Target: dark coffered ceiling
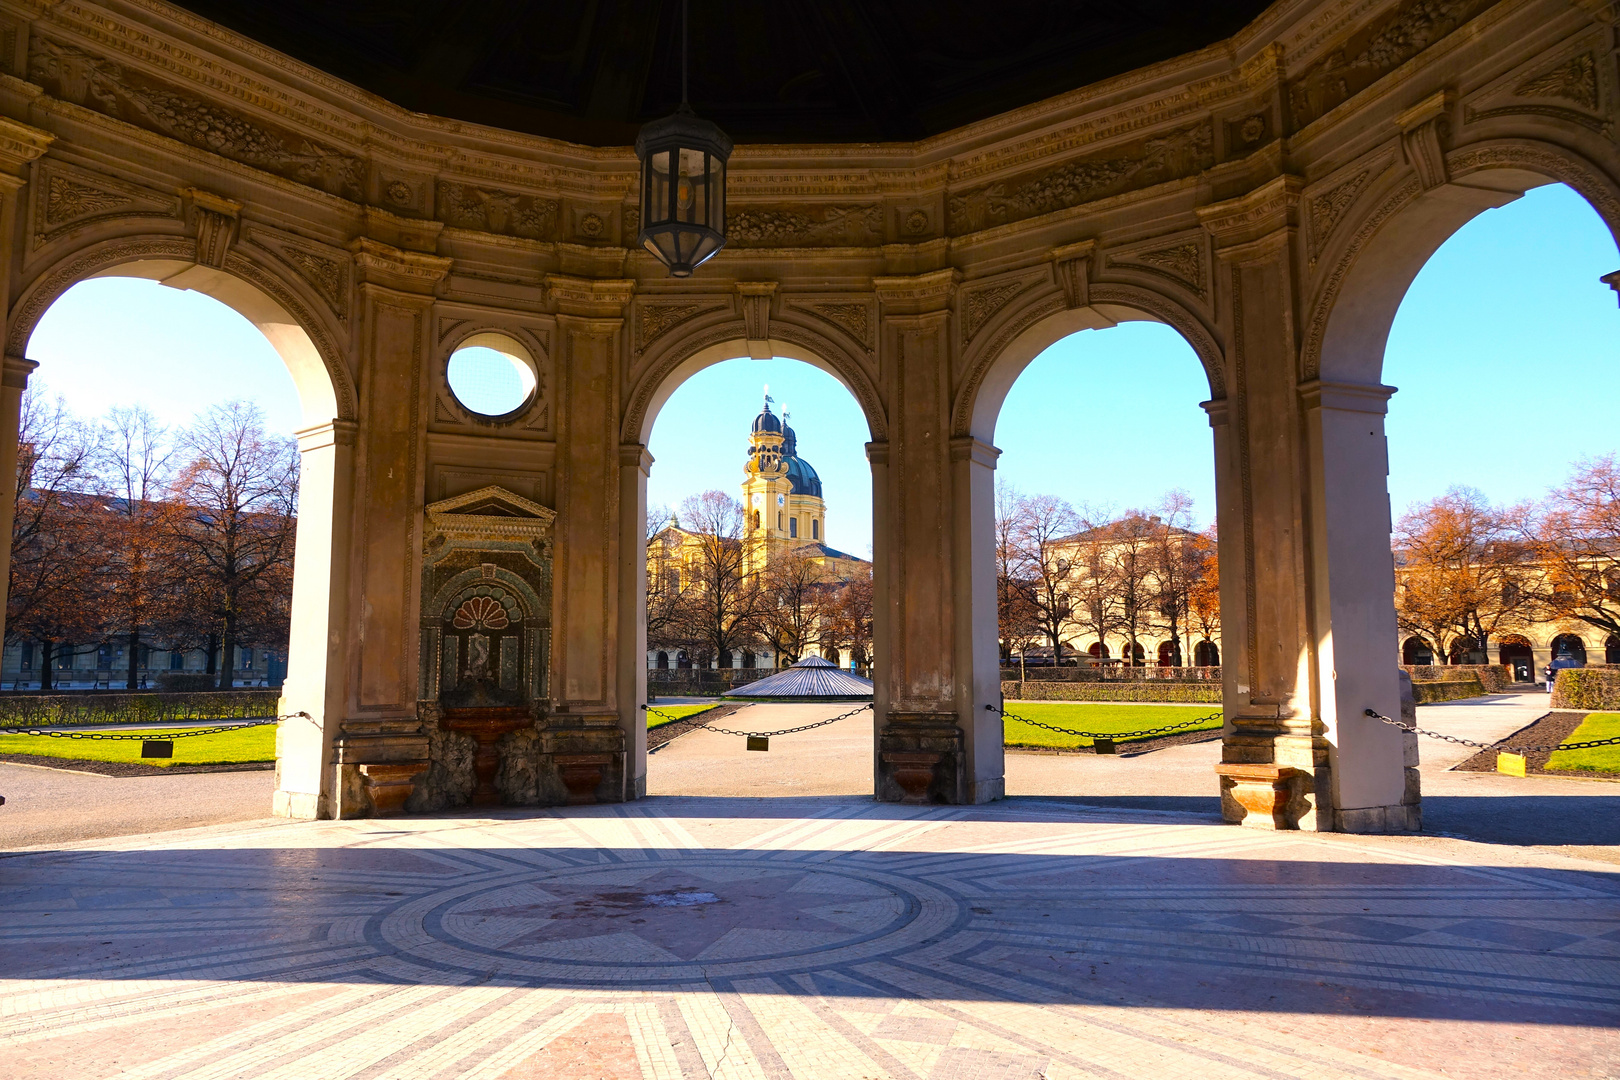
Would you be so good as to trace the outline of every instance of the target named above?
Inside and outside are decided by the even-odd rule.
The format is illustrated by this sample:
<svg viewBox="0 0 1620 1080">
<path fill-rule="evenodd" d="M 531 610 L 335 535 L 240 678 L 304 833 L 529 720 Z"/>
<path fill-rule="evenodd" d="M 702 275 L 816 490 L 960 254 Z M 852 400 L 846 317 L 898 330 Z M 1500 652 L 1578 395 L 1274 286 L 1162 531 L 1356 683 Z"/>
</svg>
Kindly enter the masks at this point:
<svg viewBox="0 0 1620 1080">
<path fill-rule="evenodd" d="M 739 142 L 837 142 L 907 140 L 932 135 L 1217 42 L 1233 33 L 1267 6 L 1260 0 L 691 0 L 691 99 L 699 113 L 721 124 Z M 594 145 L 627 145 L 641 122 L 671 111 L 680 98 L 679 0 L 181 0 L 181 6 L 412 110 Z"/>
</svg>

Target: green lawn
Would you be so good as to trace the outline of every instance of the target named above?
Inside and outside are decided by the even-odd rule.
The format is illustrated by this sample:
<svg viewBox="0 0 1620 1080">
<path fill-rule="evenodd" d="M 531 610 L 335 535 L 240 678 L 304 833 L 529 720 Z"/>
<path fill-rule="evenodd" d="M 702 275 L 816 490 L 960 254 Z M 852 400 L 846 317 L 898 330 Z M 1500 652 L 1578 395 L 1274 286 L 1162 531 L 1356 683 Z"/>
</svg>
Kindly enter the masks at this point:
<svg viewBox="0 0 1620 1080">
<path fill-rule="evenodd" d="M 1620 745 L 1608 746 L 1569 751 L 1561 750 L 1552 754 L 1547 765 L 1547 770 L 1587 770 L 1620 773 Z M 1620 712 L 1591 713 L 1576 731 L 1571 734 L 1565 743 L 1620 737 Z"/>
<path fill-rule="evenodd" d="M 648 710 L 648 729 L 650 730 L 689 716 L 716 708 L 718 703 L 713 704 L 653 705 Z M 654 708 L 658 714 L 653 713 Z"/>
<path fill-rule="evenodd" d="M 1220 707 L 1211 705 L 1175 706 L 1039 702 L 1019 702 L 1006 705 L 1009 712 L 1065 728 L 1097 732 L 1123 733 L 1182 723 L 1213 714 L 1214 718 L 1206 723 L 1167 734 L 1220 729 Z M 1092 746 L 1093 739 L 1048 731 L 1007 717 L 1004 722 L 1004 744 L 1011 747 L 1071 748 Z"/>
<path fill-rule="evenodd" d="M 25 735 L 0 735 L 0 753 L 19 754 L 109 762 L 133 762 L 160 766 L 273 761 L 275 754 L 275 725 L 264 725 L 207 735 L 174 739 L 172 759 L 144 759 L 140 756 L 142 744 L 140 740 L 105 740 L 57 738 Z M 184 728 L 121 728 L 120 733 L 162 734 L 184 730 Z"/>
</svg>

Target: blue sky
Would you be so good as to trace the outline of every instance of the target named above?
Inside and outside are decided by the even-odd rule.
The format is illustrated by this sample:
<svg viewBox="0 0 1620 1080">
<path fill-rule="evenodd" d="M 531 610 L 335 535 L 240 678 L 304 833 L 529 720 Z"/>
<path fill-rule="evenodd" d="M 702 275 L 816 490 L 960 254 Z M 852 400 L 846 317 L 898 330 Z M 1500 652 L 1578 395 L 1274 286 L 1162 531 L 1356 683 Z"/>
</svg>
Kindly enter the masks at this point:
<svg viewBox="0 0 1620 1080">
<path fill-rule="evenodd" d="M 1460 483 L 1478 487 L 1498 502 L 1537 498 L 1577 457 L 1620 449 L 1620 303 L 1599 276 L 1620 268 L 1620 257 L 1595 212 L 1571 190 L 1554 184 L 1477 218 L 1441 247 L 1412 285 L 1394 324 L 1386 356 L 1385 381 L 1397 387 L 1388 423 L 1394 512 Z M 1204 522 L 1213 514 L 1212 436 L 1201 408 L 1208 389 L 1193 353 L 1172 330 L 1156 324 L 1134 323 L 1068 337 L 1035 359 L 1013 386 L 997 425 L 998 480 L 1079 503 L 1120 509 L 1150 504 L 1172 486 L 1189 490 Z M 109 278 L 80 283 L 50 309 L 26 353 L 42 365 L 33 379 L 89 416 L 116 404 L 143 403 L 166 422 L 179 425 L 210 404 L 242 396 L 259 403 L 273 428 L 291 433 L 302 416 L 291 380 L 264 338 L 240 316 L 207 297 L 139 280 Z M 740 484 L 750 421 L 759 409 L 764 387 L 791 411 L 801 451 L 825 481 L 829 544 L 863 555 L 870 553 L 870 475 L 863 451 L 869 435 L 855 399 L 832 377 L 799 361 L 738 359 L 699 372 L 676 391 L 658 417 L 648 448 L 656 459 L 649 485 L 650 503 L 676 506 L 685 495 L 713 487 L 735 492 Z"/>
</svg>

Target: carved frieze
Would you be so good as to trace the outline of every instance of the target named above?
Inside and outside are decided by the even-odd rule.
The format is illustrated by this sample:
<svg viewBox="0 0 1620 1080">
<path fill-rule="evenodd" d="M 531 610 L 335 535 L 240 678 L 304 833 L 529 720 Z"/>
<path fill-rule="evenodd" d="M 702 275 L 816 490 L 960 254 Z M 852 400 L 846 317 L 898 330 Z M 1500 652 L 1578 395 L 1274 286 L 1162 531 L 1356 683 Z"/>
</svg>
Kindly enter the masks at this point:
<svg viewBox="0 0 1620 1080">
<path fill-rule="evenodd" d="M 868 350 L 874 348 L 873 333 L 875 318 L 871 302 L 867 300 L 830 299 L 826 300 L 790 300 L 787 305 L 808 313 L 837 327 Z"/>
<path fill-rule="evenodd" d="M 1209 121 L 1200 121 L 1052 168 L 970 189 L 951 197 L 948 206 L 949 230 L 956 235 L 1057 211 L 1118 194 L 1197 174 L 1215 164 L 1213 128 Z"/>
<path fill-rule="evenodd" d="M 438 215 L 448 226 L 534 240 L 548 240 L 554 238 L 559 212 L 559 200 L 454 182 L 444 182 L 438 186 Z"/>
<path fill-rule="evenodd" d="M 347 317 L 348 278 L 346 265 L 340 261 L 296 247 L 287 247 L 282 250 L 285 257 L 316 289 L 332 306 L 335 312 L 341 317 Z"/>
<path fill-rule="evenodd" d="M 1169 280 L 1190 290 L 1202 298 L 1208 297 L 1208 281 L 1204 244 L 1197 238 L 1188 238 L 1170 244 L 1109 253 L 1108 265 L 1144 271 Z"/>
<path fill-rule="evenodd" d="M 880 207 L 872 205 L 847 205 L 813 206 L 798 204 L 793 206 L 730 206 L 727 213 L 727 242 L 733 247 L 869 246 L 883 243 L 883 213 Z"/>
<path fill-rule="evenodd" d="M 988 321 L 1016 295 L 1024 290 L 1028 283 L 1025 279 L 978 287 L 966 292 L 963 298 L 960 317 L 963 341 L 971 340 Z"/>
<path fill-rule="evenodd" d="M 1566 52 L 1549 60 L 1544 56 L 1479 91 L 1470 97 L 1464 111 L 1465 123 L 1471 123 L 1497 116 L 1536 114 L 1572 121 L 1590 129 L 1608 132 L 1613 128 L 1603 106 L 1614 94 L 1612 64 L 1606 66 L 1593 51 L 1596 43 L 1587 41 L 1574 53 Z"/>
<path fill-rule="evenodd" d="M 1288 85 L 1290 111 L 1296 130 L 1321 117 L 1492 5 L 1497 0 L 1404 0 L 1388 12 L 1358 28 L 1339 47 L 1329 52 Z"/>
<path fill-rule="evenodd" d="M 638 305 L 636 316 L 636 338 L 638 350 L 643 350 L 654 341 L 677 326 L 690 320 L 703 313 L 719 309 L 724 305 L 711 301 L 647 301 Z"/>
<path fill-rule="evenodd" d="M 365 162 L 286 128 L 252 119 L 219 103 L 202 100 L 185 89 L 165 83 L 123 65 L 36 32 L 29 64 L 29 78 L 51 95 L 235 161 L 357 201 L 364 197 Z"/>
<path fill-rule="evenodd" d="M 38 165 L 39 171 L 33 187 L 31 243 L 37 249 L 63 230 L 115 217 L 141 217 L 174 218 L 181 212 L 178 198 L 86 170 L 47 160 Z"/>
<path fill-rule="evenodd" d="M 1333 230 L 1362 190 L 1373 173 L 1373 169 L 1368 167 L 1353 174 L 1320 194 L 1314 195 L 1309 199 L 1307 210 L 1309 259 L 1313 267 Z"/>
</svg>

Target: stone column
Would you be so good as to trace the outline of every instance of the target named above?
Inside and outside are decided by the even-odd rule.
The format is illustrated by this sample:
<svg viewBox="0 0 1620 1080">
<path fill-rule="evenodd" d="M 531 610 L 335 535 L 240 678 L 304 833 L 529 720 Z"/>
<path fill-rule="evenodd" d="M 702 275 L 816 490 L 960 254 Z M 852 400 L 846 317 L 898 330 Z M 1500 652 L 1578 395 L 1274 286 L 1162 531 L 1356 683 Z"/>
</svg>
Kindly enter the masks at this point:
<svg viewBox="0 0 1620 1080">
<path fill-rule="evenodd" d="M 874 282 L 882 305 L 879 351 L 891 411 L 887 448 L 869 454 L 874 464 L 874 543 L 880 610 L 875 631 L 879 642 L 876 795 L 883 801 L 962 803 L 990 801 L 1003 795 L 999 717 L 982 706 L 982 642 L 976 642 L 973 624 L 976 574 L 971 562 L 971 513 L 979 498 L 992 498 L 984 484 L 989 458 L 969 439 L 954 447 L 950 435 L 952 311 L 959 273 L 948 270 L 914 276 L 878 278 Z M 991 615 L 989 662 L 994 665 L 994 619 Z M 988 611 L 994 611 L 993 572 Z"/>
<path fill-rule="evenodd" d="M 301 454 L 299 513 L 291 611 L 288 668 L 278 710 L 283 716 L 304 711 L 309 718 L 284 720 L 277 730 L 276 777 L 273 811 L 278 816 L 309 819 L 333 816 L 336 809 L 332 786 L 334 749 L 341 732 L 346 703 L 347 621 L 357 423 L 337 420 L 296 433 Z"/>
<path fill-rule="evenodd" d="M 24 249 L 24 224 L 17 211 L 31 163 L 46 152 L 55 135 L 0 116 L 0 246 L 0 295 L 9 307 L 13 300 L 12 283 Z M 36 363 L 21 356 L 6 356 L 0 369 L 0 642 L 3 642 L 8 598 L 12 531 L 14 527 L 18 447 L 21 399 Z"/>
<path fill-rule="evenodd" d="M 618 686 L 620 723 L 626 738 L 626 798 L 640 798 L 646 795 L 647 759 L 647 722 L 639 706 L 647 701 L 646 536 L 642 524 L 646 515 L 647 482 L 653 459 L 642 444 L 621 444 L 619 456 L 619 582 L 619 624 L 626 631 L 619 652 Z"/>
<path fill-rule="evenodd" d="M 1222 326 L 1227 342 L 1227 399 L 1206 404 L 1215 433 L 1226 725 L 1219 776 L 1225 819 L 1254 827 L 1370 831 L 1416 827 L 1416 808 L 1401 810 L 1406 784 L 1399 733 L 1361 715 L 1366 707 L 1394 717 L 1399 711 L 1382 424 L 1367 406 L 1388 388 L 1329 388 L 1300 382 L 1297 325 L 1299 179 L 1283 175 L 1243 197 L 1204 208 L 1199 215 L 1216 242 Z"/>
<path fill-rule="evenodd" d="M 450 268 L 450 260 L 361 238 L 353 246 L 360 283 L 360 319 L 358 350 L 359 410 L 351 502 L 347 668 L 350 674 L 346 710 L 336 748 L 335 816 L 346 817 L 399 811 L 411 793 L 415 776 L 427 767 L 427 742 L 418 714 L 418 649 L 422 527 L 425 487 L 425 423 L 429 393 L 425 370 L 429 350 L 434 289 Z"/>
<path fill-rule="evenodd" d="M 619 438 L 620 373 L 623 369 L 625 310 L 633 295 L 634 282 L 550 275 L 546 289 L 558 306 L 556 541 L 553 634 L 553 710 L 544 744 L 572 801 L 621 801 L 635 794 L 626 756 L 640 718 L 639 699 L 626 683 L 627 650 L 633 654 L 637 638 L 633 629 L 622 635 L 622 592 L 627 565 L 621 556 L 621 502 L 624 482 L 645 484 L 624 476 Z"/>
</svg>

